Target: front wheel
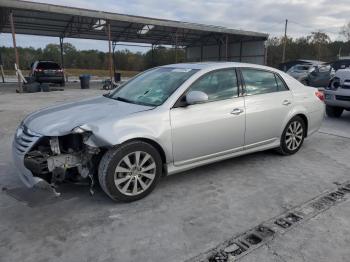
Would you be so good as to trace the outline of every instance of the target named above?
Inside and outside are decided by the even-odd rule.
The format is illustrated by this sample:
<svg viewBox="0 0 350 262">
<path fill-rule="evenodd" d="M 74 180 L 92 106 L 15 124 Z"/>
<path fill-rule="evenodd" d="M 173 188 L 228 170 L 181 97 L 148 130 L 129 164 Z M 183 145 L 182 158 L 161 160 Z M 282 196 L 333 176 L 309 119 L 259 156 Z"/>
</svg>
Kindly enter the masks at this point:
<svg viewBox="0 0 350 262">
<path fill-rule="evenodd" d="M 155 187 L 162 173 L 162 161 L 159 152 L 151 145 L 142 141 L 131 141 L 110 150 L 103 156 L 99 165 L 99 170 L 98 175 L 100 184 L 105 193 L 112 199 L 127 202 L 138 200 L 148 195 Z"/>
<path fill-rule="evenodd" d="M 279 152 L 284 155 L 291 155 L 296 153 L 301 147 L 303 143 L 305 137 L 306 131 L 306 126 L 304 121 L 301 117 L 297 116 L 296 116 L 289 121 L 284 130 L 281 137 L 280 147 L 278 149 Z"/>
<path fill-rule="evenodd" d="M 344 109 L 339 107 L 335 107 L 326 105 L 326 113 L 328 117 L 335 118 L 339 118 L 342 114 Z"/>
</svg>

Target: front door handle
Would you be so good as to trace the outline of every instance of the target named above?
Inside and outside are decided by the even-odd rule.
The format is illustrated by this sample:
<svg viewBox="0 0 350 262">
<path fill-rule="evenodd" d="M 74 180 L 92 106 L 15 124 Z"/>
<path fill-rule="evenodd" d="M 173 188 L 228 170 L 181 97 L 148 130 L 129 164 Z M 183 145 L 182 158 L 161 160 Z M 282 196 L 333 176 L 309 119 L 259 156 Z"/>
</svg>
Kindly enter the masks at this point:
<svg viewBox="0 0 350 262">
<path fill-rule="evenodd" d="M 283 105 L 287 106 L 291 104 L 291 101 L 287 100 L 284 100 L 282 104 Z"/>
<path fill-rule="evenodd" d="M 236 108 L 232 110 L 231 113 L 231 114 L 238 115 L 239 115 L 245 111 L 239 108 Z"/>
</svg>

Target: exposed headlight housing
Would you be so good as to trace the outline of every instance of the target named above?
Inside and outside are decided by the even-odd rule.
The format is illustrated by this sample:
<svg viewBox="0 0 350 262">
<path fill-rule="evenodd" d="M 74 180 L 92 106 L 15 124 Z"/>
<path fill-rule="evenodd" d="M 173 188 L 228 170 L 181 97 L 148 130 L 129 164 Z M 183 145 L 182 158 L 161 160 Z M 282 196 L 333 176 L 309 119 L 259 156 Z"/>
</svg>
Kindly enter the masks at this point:
<svg viewBox="0 0 350 262">
<path fill-rule="evenodd" d="M 82 134 L 86 132 L 88 132 L 90 131 L 83 128 L 78 126 L 79 127 L 74 128 L 72 131 L 73 134 Z"/>
</svg>

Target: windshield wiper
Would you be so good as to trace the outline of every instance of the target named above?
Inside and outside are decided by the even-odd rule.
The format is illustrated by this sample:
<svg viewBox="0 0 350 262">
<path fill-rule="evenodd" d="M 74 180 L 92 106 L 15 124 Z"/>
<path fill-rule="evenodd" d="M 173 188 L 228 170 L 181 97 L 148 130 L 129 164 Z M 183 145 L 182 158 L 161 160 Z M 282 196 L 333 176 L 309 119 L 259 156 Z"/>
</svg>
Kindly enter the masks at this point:
<svg viewBox="0 0 350 262">
<path fill-rule="evenodd" d="M 135 102 L 131 100 L 125 98 L 119 97 L 113 98 L 115 97 L 111 97 L 112 99 L 124 102 L 129 103 L 135 104 Z"/>
<path fill-rule="evenodd" d="M 149 106 L 154 107 L 155 105 L 147 103 L 136 101 L 131 100 L 121 97 L 116 97 L 108 96 L 108 98 L 113 99 L 115 100 L 124 102 L 134 104 L 146 106 Z"/>
</svg>

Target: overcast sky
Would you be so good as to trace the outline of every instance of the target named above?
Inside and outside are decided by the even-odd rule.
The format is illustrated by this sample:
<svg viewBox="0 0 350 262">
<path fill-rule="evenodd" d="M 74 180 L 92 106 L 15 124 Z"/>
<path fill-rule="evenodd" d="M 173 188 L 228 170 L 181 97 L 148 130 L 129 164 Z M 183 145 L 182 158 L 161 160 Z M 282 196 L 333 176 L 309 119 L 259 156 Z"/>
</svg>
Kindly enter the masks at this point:
<svg viewBox="0 0 350 262">
<path fill-rule="evenodd" d="M 39 2 L 57 4 L 98 10 L 119 13 L 137 15 L 199 23 L 223 26 L 230 28 L 255 31 L 267 33 L 273 36 L 279 36 L 283 34 L 285 18 L 289 20 L 288 33 L 289 36 L 297 37 L 306 35 L 315 30 L 321 30 L 327 33 L 334 40 L 339 38 L 338 32 L 341 26 L 350 21 L 350 0 L 96 0 L 31 0 L 34 2 Z M 44 47 L 47 43 L 58 42 L 56 38 L 28 36 L 18 36 L 18 45 L 23 46 Z M 102 41 L 82 40 L 68 39 L 65 41 L 73 43 L 79 49 L 97 49 L 106 51 L 108 47 L 106 42 Z M 1 45 L 12 46 L 10 35 L 1 34 L 0 39 Z"/>
</svg>

